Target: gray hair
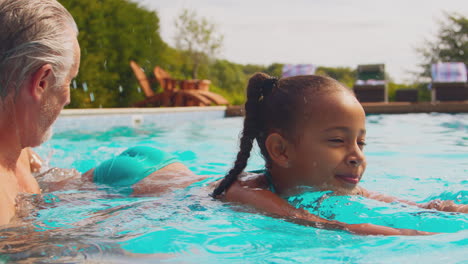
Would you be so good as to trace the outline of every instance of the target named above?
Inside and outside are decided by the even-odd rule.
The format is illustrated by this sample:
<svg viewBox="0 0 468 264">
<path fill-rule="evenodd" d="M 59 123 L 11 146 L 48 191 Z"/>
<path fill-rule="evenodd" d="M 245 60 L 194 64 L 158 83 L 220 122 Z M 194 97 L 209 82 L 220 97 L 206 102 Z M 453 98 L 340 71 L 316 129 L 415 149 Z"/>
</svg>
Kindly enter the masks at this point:
<svg viewBox="0 0 468 264">
<path fill-rule="evenodd" d="M 52 64 L 55 80 L 55 85 L 64 81 L 73 64 L 74 45 L 73 39 L 78 35 L 78 29 L 72 16 L 62 5 L 55 0 L 0 0 L 0 101 L 13 92 L 17 95 L 22 84 L 29 79 L 32 74 L 45 64 Z"/>
</svg>

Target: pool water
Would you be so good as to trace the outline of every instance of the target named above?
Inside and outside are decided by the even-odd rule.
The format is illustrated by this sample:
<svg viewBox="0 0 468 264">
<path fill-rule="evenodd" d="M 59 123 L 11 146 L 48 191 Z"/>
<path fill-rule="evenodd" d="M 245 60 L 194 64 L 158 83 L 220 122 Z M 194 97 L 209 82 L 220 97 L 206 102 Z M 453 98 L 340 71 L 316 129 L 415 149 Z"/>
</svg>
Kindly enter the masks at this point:
<svg viewBox="0 0 468 264">
<path fill-rule="evenodd" d="M 300 225 L 254 213 L 243 207 L 226 204 L 210 199 L 205 182 L 159 197 L 124 197 L 109 189 L 95 190 L 63 191 L 28 197 L 37 206 L 23 223 L 0 229 L 0 262 L 31 263 L 72 263 L 86 261 L 121 263 L 152 263 L 156 262 L 200 263 L 297 263 L 468 263 L 468 214 L 439 212 L 398 204 L 388 204 L 354 196 L 331 196 L 326 192 L 312 192 L 289 198 L 290 203 L 326 218 L 352 223 L 371 223 L 402 228 L 408 228 L 441 233 L 433 236 L 403 237 L 359 236 L 342 231 L 324 230 Z M 435 199 L 450 199 L 461 204 L 468 204 L 468 114 L 408 114 L 404 115 L 368 115 L 366 153 L 369 165 L 360 185 L 368 189 L 419 202 Z M 137 145 L 154 146 L 175 154 L 196 173 L 218 177 L 230 169 L 237 151 L 239 134 L 242 124 L 242 118 L 228 118 L 179 122 L 145 123 L 135 126 L 116 126 L 104 129 L 99 123 L 78 125 L 71 129 L 62 122 L 56 123 L 56 133 L 50 141 L 37 149 L 38 153 L 47 160 L 51 167 L 73 168 L 84 172 L 129 147 Z M 248 169 L 263 168 L 257 148 L 249 163 Z"/>
</svg>

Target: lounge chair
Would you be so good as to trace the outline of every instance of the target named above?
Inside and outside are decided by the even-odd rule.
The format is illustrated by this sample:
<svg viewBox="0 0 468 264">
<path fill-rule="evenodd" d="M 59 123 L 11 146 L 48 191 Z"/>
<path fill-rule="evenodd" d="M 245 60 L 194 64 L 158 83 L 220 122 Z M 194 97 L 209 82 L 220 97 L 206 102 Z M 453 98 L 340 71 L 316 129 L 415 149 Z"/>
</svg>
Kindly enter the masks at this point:
<svg viewBox="0 0 468 264">
<path fill-rule="evenodd" d="M 154 72 L 154 77 L 149 80 L 139 65 L 135 62 L 131 60 L 130 65 L 146 98 L 145 100 L 138 102 L 133 105 L 136 107 L 142 107 L 151 105 L 158 106 L 163 106 L 167 107 L 172 106 L 206 106 L 214 104 L 228 104 L 228 101 L 219 95 L 205 91 L 207 89 L 204 87 L 210 84 L 205 81 L 197 81 L 195 89 L 191 89 L 189 83 L 194 81 L 189 81 L 172 79 L 169 74 L 159 67 L 155 67 Z M 151 86 L 151 84 L 158 81 L 163 91 L 159 93 L 154 92 Z M 202 87 L 204 90 L 197 91 L 198 87 Z M 186 87 L 186 89 L 182 89 L 182 87 Z"/>
<path fill-rule="evenodd" d="M 157 94 L 152 90 L 152 85 L 150 85 L 156 81 L 154 78 L 149 80 L 146 75 L 142 68 L 135 62 L 131 60 L 130 65 L 136 78 L 140 87 L 145 95 L 146 99 L 142 101 L 136 103 L 132 106 L 141 107 L 149 105 L 162 106 L 170 106 L 163 103 L 163 96 L 161 93 Z"/>
<path fill-rule="evenodd" d="M 452 62 L 450 63 L 441 63 L 433 64 L 431 68 L 432 77 L 431 90 L 431 96 L 433 102 L 440 101 L 464 101 L 468 100 L 468 95 L 467 72 L 466 65 L 461 62 Z"/>
<path fill-rule="evenodd" d="M 358 72 L 357 80 L 353 88 L 356 96 L 360 102 L 388 102 L 387 84 L 385 78 L 385 64 L 376 64 L 374 65 L 359 65 L 357 70 Z"/>
<path fill-rule="evenodd" d="M 188 92 L 181 92 L 177 90 L 175 86 L 180 81 L 174 80 L 169 80 L 169 78 L 165 78 L 164 83 L 160 82 L 162 81 L 156 78 L 148 79 L 146 75 L 139 65 L 135 62 L 131 60 L 130 65 L 146 98 L 145 100 L 136 103 L 132 106 L 138 107 L 153 106 L 162 106 L 166 107 L 175 106 L 204 106 L 211 105 L 211 102 L 204 97 L 194 93 Z M 163 90 L 162 92 L 158 93 L 154 92 L 151 86 L 152 82 L 153 83 L 157 81 L 160 83 Z M 186 104 L 188 100 L 190 103 Z"/>
<path fill-rule="evenodd" d="M 225 98 L 218 94 L 209 91 L 209 86 L 212 82 L 208 80 L 177 80 L 172 78 L 169 73 L 168 73 L 161 68 L 157 66 L 154 69 L 154 74 L 156 78 L 165 91 L 170 91 L 176 93 L 175 101 L 175 105 L 179 106 L 182 104 L 191 105 L 189 106 L 197 105 L 197 100 L 199 104 L 200 103 L 209 105 L 213 104 L 220 105 L 228 105 L 229 103 Z M 184 101 L 185 96 L 189 100 Z M 177 87 L 181 88 L 178 91 Z M 195 102 L 192 99 L 194 96 Z"/>
<path fill-rule="evenodd" d="M 395 101 L 398 102 L 416 102 L 418 101 L 419 93 L 418 89 L 398 89 L 396 92 L 395 97 Z"/>
<path fill-rule="evenodd" d="M 317 68 L 315 65 L 311 64 L 286 64 L 283 66 L 282 73 L 282 77 L 289 77 L 301 75 L 314 75 Z"/>
</svg>

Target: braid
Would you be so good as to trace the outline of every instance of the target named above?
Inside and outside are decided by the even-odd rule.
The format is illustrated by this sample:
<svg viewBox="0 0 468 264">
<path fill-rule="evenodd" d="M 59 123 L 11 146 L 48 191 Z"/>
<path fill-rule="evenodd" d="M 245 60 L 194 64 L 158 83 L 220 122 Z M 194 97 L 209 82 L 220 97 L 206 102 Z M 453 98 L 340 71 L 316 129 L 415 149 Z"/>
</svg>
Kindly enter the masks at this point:
<svg viewBox="0 0 468 264">
<path fill-rule="evenodd" d="M 242 134 L 240 141 L 240 149 L 237 155 L 233 168 L 231 169 L 211 195 L 212 197 L 216 197 L 221 194 L 233 184 L 246 167 L 254 141 L 257 137 L 263 128 L 261 112 L 261 101 L 263 101 L 263 97 L 271 93 L 272 89 L 276 85 L 276 81 L 266 74 L 260 73 L 256 73 L 249 81 L 247 89 L 247 100 L 245 106 L 245 111 L 246 115 L 244 120 L 244 124 Z"/>
</svg>

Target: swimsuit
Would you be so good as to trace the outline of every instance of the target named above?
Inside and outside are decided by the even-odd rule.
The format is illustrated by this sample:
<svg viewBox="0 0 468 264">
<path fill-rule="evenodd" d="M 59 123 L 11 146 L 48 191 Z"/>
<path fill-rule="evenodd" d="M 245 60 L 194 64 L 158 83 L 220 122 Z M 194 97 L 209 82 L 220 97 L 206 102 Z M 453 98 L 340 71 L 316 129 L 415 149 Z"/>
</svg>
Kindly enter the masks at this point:
<svg viewBox="0 0 468 264">
<path fill-rule="evenodd" d="M 170 154 L 161 150 L 155 148 L 142 146 L 136 146 L 128 149 L 119 155 L 102 163 L 95 168 L 93 179 L 95 183 L 108 185 L 112 187 L 130 187 L 145 178 L 152 173 L 173 163 L 181 162 L 177 158 Z M 250 171 L 250 173 L 255 173 L 264 174 L 271 192 L 276 193 L 271 174 L 265 169 L 260 170 Z M 121 190 L 126 193 L 132 193 L 131 189 L 127 190 Z"/>
<path fill-rule="evenodd" d="M 269 190 L 273 193 L 276 193 L 276 189 L 273 183 L 273 180 L 271 175 L 269 171 L 265 169 L 264 174 L 269 186 Z"/>
<path fill-rule="evenodd" d="M 173 163 L 180 162 L 172 155 L 161 150 L 150 147 L 140 146 L 136 146 L 128 149 L 119 155 L 106 161 L 105 161 L 95 168 L 94 173 L 94 182 L 100 184 L 105 184 L 114 187 L 128 187 L 140 181 L 152 173 Z"/>
</svg>

